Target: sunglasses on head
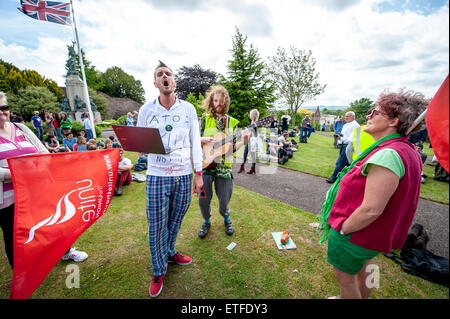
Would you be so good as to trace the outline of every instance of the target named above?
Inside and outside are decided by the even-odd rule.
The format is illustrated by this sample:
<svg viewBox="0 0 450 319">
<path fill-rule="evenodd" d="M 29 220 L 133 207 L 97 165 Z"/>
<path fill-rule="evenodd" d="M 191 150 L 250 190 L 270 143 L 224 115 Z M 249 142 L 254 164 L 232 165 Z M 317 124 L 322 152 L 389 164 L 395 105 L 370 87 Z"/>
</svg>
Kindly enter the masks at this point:
<svg viewBox="0 0 450 319">
<path fill-rule="evenodd" d="M 1 105 L 0 107 L 0 111 L 5 111 L 9 110 L 9 106 L 7 105 Z"/>
</svg>

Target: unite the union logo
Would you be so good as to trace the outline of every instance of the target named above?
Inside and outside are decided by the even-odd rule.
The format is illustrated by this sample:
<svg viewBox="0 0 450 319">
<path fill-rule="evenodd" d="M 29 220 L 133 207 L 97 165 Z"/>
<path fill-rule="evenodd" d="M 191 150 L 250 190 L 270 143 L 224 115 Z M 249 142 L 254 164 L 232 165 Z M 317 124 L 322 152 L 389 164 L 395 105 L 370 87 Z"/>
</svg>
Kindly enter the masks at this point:
<svg viewBox="0 0 450 319">
<path fill-rule="evenodd" d="M 76 208 L 73 202 L 68 197 L 73 193 L 78 192 L 78 199 L 82 200 L 78 209 L 83 211 L 83 221 L 88 222 L 95 211 L 96 203 L 95 195 L 85 196 L 95 189 L 91 187 L 93 182 L 89 179 L 78 181 L 75 183 L 77 184 L 85 183 L 85 186 L 72 190 L 61 197 L 56 206 L 56 210 L 54 214 L 30 228 L 28 239 L 24 244 L 30 243 L 34 239 L 37 230 L 45 226 L 46 227 L 61 224 L 73 218 L 76 213 Z M 93 208 L 85 211 L 84 210 L 88 208 Z"/>
</svg>

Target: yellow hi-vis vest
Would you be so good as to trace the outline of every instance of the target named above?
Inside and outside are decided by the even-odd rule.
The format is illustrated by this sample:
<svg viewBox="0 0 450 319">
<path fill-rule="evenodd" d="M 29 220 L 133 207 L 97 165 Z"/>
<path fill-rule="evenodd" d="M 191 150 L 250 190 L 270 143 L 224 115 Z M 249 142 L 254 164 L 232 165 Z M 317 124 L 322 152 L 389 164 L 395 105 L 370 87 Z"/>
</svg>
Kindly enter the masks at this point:
<svg viewBox="0 0 450 319">
<path fill-rule="evenodd" d="M 205 127 L 203 135 L 205 137 L 212 137 L 219 132 L 216 126 L 216 121 L 214 117 L 210 117 L 209 115 L 205 115 Z M 227 118 L 225 120 L 225 131 L 224 133 L 228 136 L 232 134 L 233 134 L 234 126 L 235 128 L 238 124 L 239 122 L 240 121 L 228 115 L 227 114 Z M 232 156 L 232 155 L 229 156 L 232 158 L 225 158 L 227 159 L 222 158 L 222 161 L 226 166 L 231 167 L 233 163 Z"/>
<path fill-rule="evenodd" d="M 363 131 L 364 125 L 353 129 L 353 139 L 352 143 L 353 145 L 353 149 L 352 160 L 354 160 L 366 149 L 375 142 L 375 141 L 371 135 Z"/>
</svg>

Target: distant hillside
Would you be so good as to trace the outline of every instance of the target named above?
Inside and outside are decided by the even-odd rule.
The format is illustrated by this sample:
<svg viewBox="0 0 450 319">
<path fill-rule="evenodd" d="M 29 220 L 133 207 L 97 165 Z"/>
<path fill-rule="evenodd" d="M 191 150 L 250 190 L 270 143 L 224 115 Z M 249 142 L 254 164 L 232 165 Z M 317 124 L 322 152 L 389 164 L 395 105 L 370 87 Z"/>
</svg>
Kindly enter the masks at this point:
<svg viewBox="0 0 450 319">
<path fill-rule="evenodd" d="M 329 106 L 319 105 L 319 107 L 321 111 L 326 108 L 326 109 L 331 110 L 344 110 L 348 108 L 350 106 Z M 310 110 L 316 110 L 317 108 L 317 106 L 304 106 L 306 107 L 301 107 Z"/>
</svg>

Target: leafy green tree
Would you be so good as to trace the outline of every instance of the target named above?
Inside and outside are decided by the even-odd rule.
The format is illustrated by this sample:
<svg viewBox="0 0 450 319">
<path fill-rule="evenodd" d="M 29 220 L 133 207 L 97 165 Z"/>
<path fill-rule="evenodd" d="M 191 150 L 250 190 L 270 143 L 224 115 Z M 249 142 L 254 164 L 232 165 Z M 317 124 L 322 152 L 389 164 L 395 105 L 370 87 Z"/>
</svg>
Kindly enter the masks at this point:
<svg viewBox="0 0 450 319">
<path fill-rule="evenodd" d="M 203 69 L 200 65 L 197 64 L 191 67 L 184 66 L 178 70 L 175 75 L 175 79 L 177 83 L 176 87 L 175 92 L 179 98 L 185 100 L 188 96 L 191 92 L 197 99 L 200 94 L 204 95 L 210 86 L 217 83 L 217 74 L 209 69 L 207 70 Z"/>
<path fill-rule="evenodd" d="M 204 99 L 203 95 L 200 92 L 199 97 L 199 99 L 197 100 L 194 95 L 193 93 L 189 93 L 186 99 L 185 100 L 193 105 L 195 108 L 198 116 L 201 116 L 204 112 L 205 111 L 201 106 Z"/>
<path fill-rule="evenodd" d="M 21 70 L 13 65 L 4 61 L 0 60 L 0 90 L 5 92 L 9 92 L 16 93 L 21 89 L 30 86 L 45 87 L 49 89 L 57 98 L 58 102 L 62 102 L 63 98 L 61 90 L 55 81 L 48 79 L 41 75 L 37 71 L 31 70 Z"/>
<path fill-rule="evenodd" d="M 45 87 L 28 86 L 28 87 L 19 89 L 17 93 L 13 93 L 8 95 L 8 103 L 13 111 L 16 111 L 22 114 L 23 118 L 29 120 L 33 115 L 33 111 L 39 111 L 41 115 L 46 109 L 50 112 L 60 112 L 59 104 L 55 95 Z"/>
<path fill-rule="evenodd" d="M 104 83 L 104 87 L 100 91 L 114 97 L 129 98 L 139 103 L 143 104 L 145 100 L 144 96 L 145 92 L 143 88 L 140 80 L 136 80 L 133 76 L 126 73 L 120 67 L 114 66 L 109 68 L 103 73 L 101 75 L 102 82 Z"/>
<path fill-rule="evenodd" d="M 355 112 L 355 119 L 359 124 L 363 124 L 367 122 L 366 115 L 367 117 L 368 112 L 370 109 L 375 107 L 375 104 L 371 99 L 367 98 L 361 98 L 350 103 L 350 107 L 344 111 L 346 112 L 351 111 Z"/>
<path fill-rule="evenodd" d="M 257 108 L 260 113 L 260 117 L 265 116 L 275 100 L 274 92 L 275 88 L 272 82 L 264 76 L 264 64 L 261 59 L 257 50 L 251 45 L 248 47 L 246 43 L 247 37 L 240 32 L 236 27 L 236 31 L 232 39 L 232 51 L 231 49 L 232 58 L 228 62 L 228 78 L 220 77 L 220 83 L 228 90 L 231 101 L 229 113 L 240 121 L 241 126 L 247 126 L 250 121 L 248 116 L 251 109 Z"/>
<path fill-rule="evenodd" d="M 316 72 L 315 65 L 316 63 L 311 51 L 298 50 L 295 46 L 290 46 L 290 52 L 283 48 L 278 48 L 276 54 L 269 58 L 267 70 L 269 76 L 275 84 L 277 97 L 284 103 L 288 105 L 291 113 L 293 114 L 292 119 L 292 126 L 295 126 L 297 111 L 304 103 L 313 99 L 324 92 L 326 85 L 321 85 L 319 81 L 319 73 Z"/>
</svg>

